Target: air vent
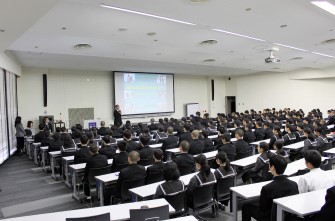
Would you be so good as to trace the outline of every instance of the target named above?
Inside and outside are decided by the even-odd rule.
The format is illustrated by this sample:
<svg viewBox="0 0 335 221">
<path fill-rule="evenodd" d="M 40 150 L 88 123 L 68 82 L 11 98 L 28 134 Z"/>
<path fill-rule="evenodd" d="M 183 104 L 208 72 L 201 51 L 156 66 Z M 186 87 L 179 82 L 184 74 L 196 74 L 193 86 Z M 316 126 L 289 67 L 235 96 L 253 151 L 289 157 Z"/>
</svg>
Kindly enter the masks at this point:
<svg viewBox="0 0 335 221">
<path fill-rule="evenodd" d="M 322 44 L 335 44 L 335 39 L 328 39 L 330 40 L 326 40 L 322 42 L 320 43 Z"/>
<path fill-rule="evenodd" d="M 295 57 L 293 58 L 289 59 L 291 60 L 300 60 L 304 58 L 302 57 Z"/>
<path fill-rule="evenodd" d="M 213 59 L 207 59 L 202 62 L 215 62 L 217 60 Z"/>
<path fill-rule="evenodd" d="M 74 46 L 74 48 L 79 49 L 85 49 L 93 47 L 89 44 L 78 44 Z"/>
<path fill-rule="evenodd" d="M 218 41 L 216 40 L 206 40 L 201 42 L 200 41 L 200 45 L 214 45 L 218 43 Z"/>
</svg>

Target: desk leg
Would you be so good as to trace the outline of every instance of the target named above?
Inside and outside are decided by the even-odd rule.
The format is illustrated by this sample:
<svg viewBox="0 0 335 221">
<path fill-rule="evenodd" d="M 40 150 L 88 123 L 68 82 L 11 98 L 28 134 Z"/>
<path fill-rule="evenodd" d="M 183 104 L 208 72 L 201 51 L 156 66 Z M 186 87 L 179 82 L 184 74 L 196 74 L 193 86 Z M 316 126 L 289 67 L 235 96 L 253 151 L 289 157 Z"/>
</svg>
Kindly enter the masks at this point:
<svg viewBox="0 0 335 221">
<path fill-rule="evenodd" d="M 232 200 L 231 204 L 232 202 L 233 216 L 233 221 L 237 221 L 238 219 L 238 201 L 236 193 L 233 190 L 232 193 Z"/>
<path fill-rule="evenodd" d="M 34 144 L 30 143 L 29 148 L 29 159 L 32 160 L 33 160 L 33 145 Z"/>
<path fill-rule="evenodd" d="M 68 161 L 62 161 L 65 162 L 65 166 L 63 162 L 63 170 L 65 175 L 66 181 L 65 179 L 65 184 L 69 187 L 71 187 L 70 180 L 69 182 L 68 167 Z"/>
<path fill-rule="evenodd" d="M 51 160 L 50 164 L 52 173 L 51 172 L 51 177 L 55 179 L 56 178 L 54 169 L 55 167 L 54 157 L 52 156 L 51 155 L 51 159 L 50 162 Z"/>
<path fill-rule="evenodd" d="M 237 166 L 233 166 L 236 174 L 234 178 L 234 186 L 237 186 L 237 171 L 238 167 Z"/>
<path fill-rule="evenodd" d="M 104 206 L 104 193 L 103 195 L 104 191 L 104 185 L 101 181 L 97 180 L 97 184 L 99 185 L 99 194 L 100 202 L 100 206 Z"/>
<path fill-rule="evenodd" d="M 43 150 L 41 150 L 42 154 L 42 160 L 41 165 L 44 171 L 46 172 L 45 159 L 45 151 Z"/>
<path fill-rule="evenodd" d="M 284 218 L 283 220 L 284 216 L 282 215 L 284 215 L 283 212 L 284 214 L 283 208 L 281 206 L 277 205 L 277 221 L 284 221 Z"/>
<path fill-rule="evenodd" d="M 37 148 L 38 147 L 34 146 L 34 162 L 37 166 Z"/>
<path fill-rule="evenodd" d="M 73 191 L 73 196 L 72 194 L 73 198 L 74 198 L 78 200 L 80 200 L 79 197 L 79 195 L 77 193 L 77 184 L 76 182 L 77 176 L 76 172 L 72 170 L 72 175 Z"/>
</svg>

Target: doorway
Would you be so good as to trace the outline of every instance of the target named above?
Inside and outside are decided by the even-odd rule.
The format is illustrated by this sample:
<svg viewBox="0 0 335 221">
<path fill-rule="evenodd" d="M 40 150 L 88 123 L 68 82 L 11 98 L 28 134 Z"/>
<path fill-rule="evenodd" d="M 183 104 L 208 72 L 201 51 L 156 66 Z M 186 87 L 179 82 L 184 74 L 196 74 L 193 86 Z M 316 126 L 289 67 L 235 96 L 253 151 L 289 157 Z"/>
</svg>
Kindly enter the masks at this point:
<svg viewBox="0 0 335 221">
<path fill-rule="evenodd" d="M 232 112 L 236 112 L 236 96 L 226 96 L 226 114 L 231 114 Z"/>
</svg>

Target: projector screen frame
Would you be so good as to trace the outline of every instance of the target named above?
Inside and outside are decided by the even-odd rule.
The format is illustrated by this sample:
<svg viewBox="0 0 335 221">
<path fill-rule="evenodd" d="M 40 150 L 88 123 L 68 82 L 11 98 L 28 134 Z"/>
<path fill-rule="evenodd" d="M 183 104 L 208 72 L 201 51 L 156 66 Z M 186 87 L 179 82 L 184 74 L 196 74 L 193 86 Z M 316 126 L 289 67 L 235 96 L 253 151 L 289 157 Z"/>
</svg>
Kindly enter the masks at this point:
<svg viewBox="0 0 335 221">
<path fill-rule="evenodd" d="M 174 113 L 175 113 L 175 94 L 174 75 L 176 74 L 170 73 L 165 73 L 147 72 L 143 72 L 125 71 L 113 71 L 113 77 L 114 95 L 113 93 L 114 101 L 114 107 L 116 104 L 116 95 L 115 90 L 116 92 L 115 81 L 115 73 L 125 73 L 138 74 L 142 74 L 165 75 L 171 75 L 172 77 L 172 81 L 173 99 L 173 111 L 165 112 L 156 112 L 148 113 L 130 114 L 122 114 L 121 116 L 125 117 L 126 118 L 135 117 L 133 118 L 144 116 L 160 116 L 158 115 L 165 116 L 170 115 Z M 122 109 L 124 107 L 121 107 L 121 111 Z M 113 109 L 114 111 L 114 108 Z"/>
</svg>

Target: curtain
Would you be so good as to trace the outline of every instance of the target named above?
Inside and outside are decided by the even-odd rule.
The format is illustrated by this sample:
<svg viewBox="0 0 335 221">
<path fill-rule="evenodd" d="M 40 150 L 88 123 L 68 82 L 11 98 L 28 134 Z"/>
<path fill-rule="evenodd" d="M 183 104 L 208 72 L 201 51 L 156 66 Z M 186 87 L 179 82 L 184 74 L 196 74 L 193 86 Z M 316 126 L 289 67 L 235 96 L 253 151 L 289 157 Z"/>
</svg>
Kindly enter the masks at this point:
<svg viewBox="0 0 335 221">
<path fill-rule="evenodd" d="M 9 157 L 8 134 L 7 127 L 6 108 L 5 89 L 5 74 L 4 70 L 0 69 L 0 164 L 1 164 Z"/>
<path fill-rule="evenodd" d="M 10 155 L 12 155 L 16 150 L 16 144 L 15 129 L 14 125 L 15 121 L 15 119 L 17 116 L 18 110 L 17 112 L 16 85 L 16 75 L 7 71 L 6 72 L 6 83 L 7 107 L 7 111 L 8 127 L 9 139 Z"/>
</svg>

